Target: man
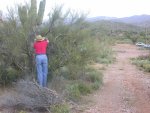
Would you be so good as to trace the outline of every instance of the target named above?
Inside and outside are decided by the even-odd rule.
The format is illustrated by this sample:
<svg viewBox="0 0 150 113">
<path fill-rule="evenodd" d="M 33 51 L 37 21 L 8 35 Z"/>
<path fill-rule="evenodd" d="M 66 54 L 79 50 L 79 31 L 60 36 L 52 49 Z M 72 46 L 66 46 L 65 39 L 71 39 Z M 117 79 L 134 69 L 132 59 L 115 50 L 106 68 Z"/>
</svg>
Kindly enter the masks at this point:
<svg viewBox="0 0 150 113">
<path fill-rule="evenodd" d="M 49 40 L 44 37 L 40 36 L 42 35 L 37 35 L 34 43 L 34 48 L 36 56 L 36 60 L 37 76 L 38 82 L 40 86 L 47 87 L 47 82 L 48 66 L 48 59 L 46 53 L 47 48 L 49 41 Z"/>
</svg>

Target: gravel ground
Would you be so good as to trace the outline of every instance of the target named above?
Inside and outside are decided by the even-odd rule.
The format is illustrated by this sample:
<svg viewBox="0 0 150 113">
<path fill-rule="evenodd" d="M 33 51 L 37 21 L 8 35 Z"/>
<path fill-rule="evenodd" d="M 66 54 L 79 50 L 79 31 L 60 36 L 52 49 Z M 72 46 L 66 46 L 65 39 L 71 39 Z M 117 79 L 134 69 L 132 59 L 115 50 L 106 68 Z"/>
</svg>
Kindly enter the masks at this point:
<svg viewBox="0 0 150 113">
<path fill-rule="evenodd" d="M 131 62 L 130 58 L 134 58 L 139 56 L 142 55 L 147 55 L 149 52 L 145 50 L 141 50 L 137 47 L 133 45 L 127 44 L 117 44 L 117 45 L 113 47 L 113 48 L 116 53 L 116 62 L 113 64 L 109 65 L 105 71 L 104 72 L 104 84 L 100 90 L 89 96 L 90 100 L 92 100 L 92 104 L 85 109 L 82 113 L 150 113 L 150 73 L 146 73 L 142 71 L 139 70 L 136 66 L 131 64 Z"/>
</svg>

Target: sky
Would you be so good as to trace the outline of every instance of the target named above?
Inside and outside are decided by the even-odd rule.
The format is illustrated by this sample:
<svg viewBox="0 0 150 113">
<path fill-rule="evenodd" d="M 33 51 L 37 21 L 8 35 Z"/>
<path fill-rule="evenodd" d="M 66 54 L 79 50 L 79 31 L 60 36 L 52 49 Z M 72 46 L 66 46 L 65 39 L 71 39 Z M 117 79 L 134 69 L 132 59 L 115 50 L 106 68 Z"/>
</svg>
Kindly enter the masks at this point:
<svg viewBox="0 0 150 113">
<path fill-rule="evenodd" d="M 150 15 L 150 0 L 46 0 L 46 5 L 45 16 L 47 16 L 51 8 L 55 6 L 55 5 L 59 5 L 63 4 L 64 5 L 64 9 L 68 9 L 69 8 L 76 11 L 81 12 L 88 13 L 88 17 L 104 16 L 115 17 L 126 17 L 135 15 L 148 14 Z M 7 7 L 13 6 L 16 4 L 25 4 L 23 3 L 30 1 L 28 0 L 0 0 L 1 2 L 0 6 L 0 10 L 6 12 Z M 37 0 L 38 4 L 41 0 Z"/>
</svg>

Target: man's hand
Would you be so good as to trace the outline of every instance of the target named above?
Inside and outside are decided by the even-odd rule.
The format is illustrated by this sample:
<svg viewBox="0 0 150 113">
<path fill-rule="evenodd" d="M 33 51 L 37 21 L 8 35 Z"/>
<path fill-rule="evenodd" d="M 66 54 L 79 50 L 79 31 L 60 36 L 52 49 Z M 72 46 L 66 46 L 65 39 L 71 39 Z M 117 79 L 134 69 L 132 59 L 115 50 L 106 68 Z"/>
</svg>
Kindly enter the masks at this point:
<svg viewBox="0 0 150 113">
<path fill-rule="evenodd" d="M 45 38 L 45 39 L 49 44 L 49 42 L 48 38 Z"/>
</svg>

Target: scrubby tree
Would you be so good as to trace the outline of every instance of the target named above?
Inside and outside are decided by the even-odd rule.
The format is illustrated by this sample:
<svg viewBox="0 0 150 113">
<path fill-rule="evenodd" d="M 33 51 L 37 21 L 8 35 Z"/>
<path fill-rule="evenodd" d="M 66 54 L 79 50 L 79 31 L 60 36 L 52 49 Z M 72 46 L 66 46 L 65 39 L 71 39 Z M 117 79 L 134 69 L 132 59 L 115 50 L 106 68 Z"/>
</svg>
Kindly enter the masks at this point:
<svg viewBox="0 0 150 113">
<path fill-rule="evenodd" d="M 136 32 L 125 32 L 125 36 L 133 42 L 131 43 L 136 43 L 139 37 L 139 34 Z"/>
</svg>

